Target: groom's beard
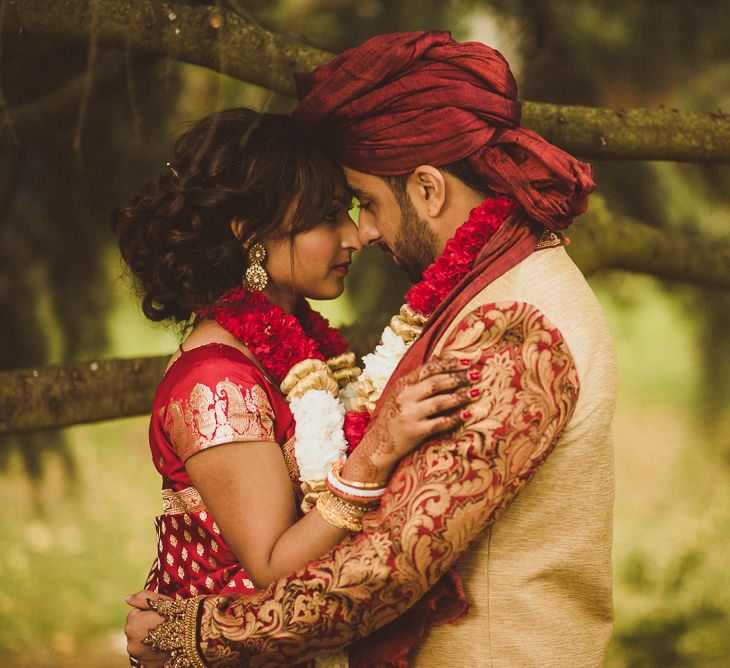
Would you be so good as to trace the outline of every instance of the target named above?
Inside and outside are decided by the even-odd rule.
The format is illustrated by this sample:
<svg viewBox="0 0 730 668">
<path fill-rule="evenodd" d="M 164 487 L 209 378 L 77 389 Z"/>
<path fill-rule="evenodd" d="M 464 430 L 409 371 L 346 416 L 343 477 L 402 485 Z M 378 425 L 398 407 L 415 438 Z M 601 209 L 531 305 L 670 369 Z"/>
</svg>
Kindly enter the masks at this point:
<svg viewBox="0 0 730 668">
<path fill-rule="evenodd" d="M 394 241 L 393 251 L 400 265 L 413 283 L 421 280 L 423 272 L 438 256 L 437 250 L 438 240 L 436 234 L 430 227 L 427 221 L 421 219 L 407 196 L 401 203 L 401 218 L 399 231 Z"/>
</svg>

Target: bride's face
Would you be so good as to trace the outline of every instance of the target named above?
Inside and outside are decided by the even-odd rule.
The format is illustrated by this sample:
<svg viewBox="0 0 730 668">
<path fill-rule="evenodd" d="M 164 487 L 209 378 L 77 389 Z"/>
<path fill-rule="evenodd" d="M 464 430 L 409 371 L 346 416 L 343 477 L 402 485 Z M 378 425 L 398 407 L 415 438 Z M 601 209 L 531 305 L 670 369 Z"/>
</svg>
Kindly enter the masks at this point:
<svg viewBox="0 0 730 668">
<path fill-rule="evenodd" d="M 269 275 L 270 285 L 267 291 L 276 302 L 286 301 L 292 295 L 292 286 L 297 295 L 318 300 L 333 299 L 341 295 L 344 289 L 344 281 L 349 269 L 353 253 L 361 249 L 356 227 L 349 215 L 352 198 L 342 178 L 337 186 L 332 204 L 320 223 L 310 230 L 296 234 L 292 240 L 289 236 L 266 243 L 267 258 L 263 265 Z"/>
</svg>

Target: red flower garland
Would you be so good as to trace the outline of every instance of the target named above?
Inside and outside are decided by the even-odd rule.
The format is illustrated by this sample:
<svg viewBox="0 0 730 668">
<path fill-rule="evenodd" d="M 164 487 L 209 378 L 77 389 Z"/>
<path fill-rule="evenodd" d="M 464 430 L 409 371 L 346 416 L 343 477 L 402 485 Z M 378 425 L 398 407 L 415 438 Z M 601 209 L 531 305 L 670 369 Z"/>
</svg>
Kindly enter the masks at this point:
<svg viewBox="0 0 730 668">
<path fill-rule="evenodd" d="M 245 344 L 277 383 L 281 383 L 293 366 L 304 359 L 325 360 L 348 351 L 346 340 L 303 299 L 295 315 L 287 314 L 280 306 L 271 303 L 261 292 L 248 292 L 242 287 L 236 287 L 224 295 L 216 305 L 200 311 L 200 315 L 213 318 L 225 329 Z M 478 253 L 516 207 L 515 201 L 506 197 L 488 199 L 471 211 L 468 219 L 447 243 L 441 256 L 425 270 L 421 281 L 413 285 L 406 295 L 406 301 L 414 310 L 428 317 L 442 301 L 470 271 Z M 349 452 L 361 441 L 370 420 L 370 413 L 351 411 L 345 417 L 344 430 Z"/>
<path fill-rule="evenodd" d="M 480 205 L 471 210 L 468 220 L 461 226 L 447 243 L 441 256 L 424 271 L 421 281 L 413 285 L 406 294 L 406 302 L 415 311 L 429 318 L 443 300 L 470 271 L 480 250 L 501 226 L 510 213 L 515 210 L 516 204 L 514 200 L 506 197 L 488 198 Z"/>
<path fill-rule="evenodd" d="M 294 365 L 306 359 L 325 360 L 348 351 L 347 343 L 337 330 L 331 327 L 326 319 L 313 310 L 304 299 L 294 315 L 286 313 L 281 307 L 272 303 L 260 292 L 248 292 L 242 287 L 236 287 L 225 294 L 216 305 L 200 311 L 200 315 L 213 318 L 225 329 L 245 344 L 275 381 L 280 384 Z"/>
<path fill-rule="evenodd" d="M 371 414 L 366 411 L 348 411 L 345 416 L 343 430 L 345 438 L 348 444 L 347 451 L 348 455 L 359 445 L 371 420 Z"/>
<path fill-rule="evenodd" d="M 479 206 L 471 210 L 468 220 L 461 226 L 447 243 L 443 253 L 424 271 L 422 279 L 411 287 L 406 295 L 406 301 L 413 310 L 429 317 L 441 302 L 470 271 L 480 250 L 501 226 L 510 213 L 515 210 L 516 202 L 506 197 L 488 198 Z M 350 411 L 345 415 L 344 432 L 349 445 L 348 453 L 360 443 L 372 416 L 366 411 Z"/>
</svg>

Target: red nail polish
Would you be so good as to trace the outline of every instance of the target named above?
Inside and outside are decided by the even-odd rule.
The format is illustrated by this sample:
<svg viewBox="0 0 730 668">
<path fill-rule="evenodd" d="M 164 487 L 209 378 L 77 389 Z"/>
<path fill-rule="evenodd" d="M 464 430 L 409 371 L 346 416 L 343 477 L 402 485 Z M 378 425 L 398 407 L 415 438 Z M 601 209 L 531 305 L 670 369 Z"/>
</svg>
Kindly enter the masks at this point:
<svg viewBox="0 0 730 668">
<path fill-rule="evenodd" d="M 478 371 L 473 371 L 469 373 L 469 379 L 475 381 L 480 380 L 482 374 Z"/>
<path fill-rule="evenodd" d="M 469 391 L 469 395 L 472 397 L 478 397 L 481 393 L 481 391 L 477 388 L 475 388 Z"/>
<path fill-rule="evenodd" d="M 467 359 L 460 359 L 459 362 L 464 366 L 469 366 L 471 365 L 471 361 Z"/>
<path fill-rule="evenodd" d="M 472 415 L 471 411 L 466 410 L 461 413 L 461 417 L 465 420 L 467 420 L 472 417 Z"/>
</svg>

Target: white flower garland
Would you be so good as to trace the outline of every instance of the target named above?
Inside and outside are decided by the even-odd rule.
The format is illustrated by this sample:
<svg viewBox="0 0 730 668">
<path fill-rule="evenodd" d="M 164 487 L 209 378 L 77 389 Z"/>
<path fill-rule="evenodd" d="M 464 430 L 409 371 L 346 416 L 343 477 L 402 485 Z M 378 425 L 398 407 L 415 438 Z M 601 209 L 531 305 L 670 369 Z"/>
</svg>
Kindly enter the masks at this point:
<svg viewBox="0 0 730 668">
<path fill-rule="evenodd" d="M 366 411 L 371 413 L 399 362 L 420 333 L 426 318 L 404 305 L 383 332 L 379 343 L 373 352 L 364 356 L 362 374 L 353 364 L 355 356 L 350 354 L 327 361 L 327 365 L 306 360 L 293 368 L 282 384 L 295 420 L 295 438 L 294 451 L 300 473 L 300 479 L 309 492 L 312 488 L 312 481 L 323 481 L 335 461 L 344 461 L 347 445 L 344 433 L 344 421 L 347 410 Z M 323 378 L 323 368 L 331 372 L 331 381 L 325 385 Z M 316 374 L 320 374 L 313 387 L 306 387 Z M 304 390 L 297 395 L 297 385 Z M 353 376 L 358 376 L 354 382 L 349 379 Z"/>
<path fill-rule="evenodd" d="M 346 411 L 342 401 L 333 394 L 325 390 L 314 389 L 304 393 L 301 397 L 296 397 L 291 400 L 290 407 L 296 423 L 294 451 L 302 481 L 322 480 L 334 463 L 342 459 L 346 451 L 347 445 L 343 428 Z"/>
</svg>

